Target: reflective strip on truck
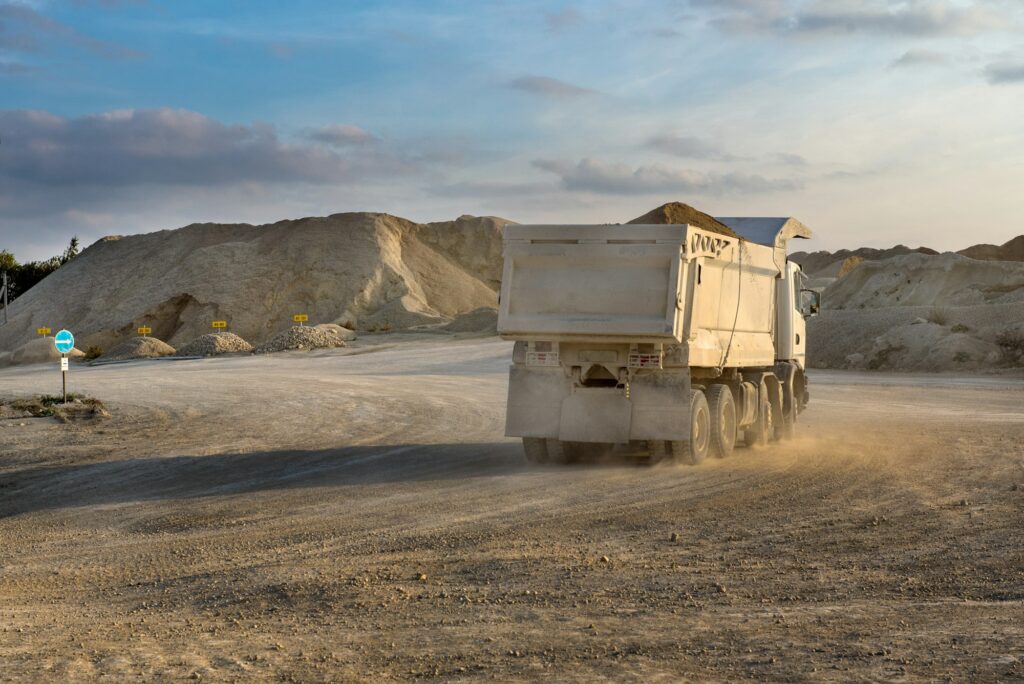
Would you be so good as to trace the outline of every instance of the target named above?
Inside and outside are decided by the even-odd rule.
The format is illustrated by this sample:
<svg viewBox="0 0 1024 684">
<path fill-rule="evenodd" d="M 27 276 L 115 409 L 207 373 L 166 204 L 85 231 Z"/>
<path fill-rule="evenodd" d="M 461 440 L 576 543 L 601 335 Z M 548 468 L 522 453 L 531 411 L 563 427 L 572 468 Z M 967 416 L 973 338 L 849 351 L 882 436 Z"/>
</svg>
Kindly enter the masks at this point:
<svg viewBox="0 0 1024 684">
<path fill-rule="evenodd" d="M 628 360 L 628 366 L 632 368 L 653 368 L 658 369 L 662 368 L 662 353 L 651 354 L 643 353 L 630 353 Z"/>
<path fill-rule="evenodd" d="M 540 366 L 556 366 L 560 365 L 559 352 L 527 352 L 526 359 L 527 365 Z"/>
</svg>

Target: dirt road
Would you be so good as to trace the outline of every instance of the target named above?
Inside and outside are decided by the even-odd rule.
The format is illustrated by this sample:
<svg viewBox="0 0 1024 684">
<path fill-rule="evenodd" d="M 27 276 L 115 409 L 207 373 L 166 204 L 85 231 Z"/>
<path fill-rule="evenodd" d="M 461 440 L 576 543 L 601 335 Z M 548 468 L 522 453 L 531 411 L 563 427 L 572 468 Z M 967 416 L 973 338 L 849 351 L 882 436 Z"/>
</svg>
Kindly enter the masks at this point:
<svg viewBox="0 0 1024 684">
<path fill-rule="evenodd" d="M 502 431 L 509 344 L 477 340 L 274 356 L 124 364 L 73 370 L 73 389 L 105 400 L 114 415 L 98 423 L 62 425 L 48 418 L 0 421 L 0 680 L 130 678 L 226 680 L 549 679 L 553 681 L 720 679 L 992 679 L 1024 676 L 1024 380 L 812 372 L 812 402 L 794 442 L 693 467 L 612 465 L 530 468 Z M 0 371 L 0 396 L 53 391 L 59 376 L 49 367 Z"/>
</svg>

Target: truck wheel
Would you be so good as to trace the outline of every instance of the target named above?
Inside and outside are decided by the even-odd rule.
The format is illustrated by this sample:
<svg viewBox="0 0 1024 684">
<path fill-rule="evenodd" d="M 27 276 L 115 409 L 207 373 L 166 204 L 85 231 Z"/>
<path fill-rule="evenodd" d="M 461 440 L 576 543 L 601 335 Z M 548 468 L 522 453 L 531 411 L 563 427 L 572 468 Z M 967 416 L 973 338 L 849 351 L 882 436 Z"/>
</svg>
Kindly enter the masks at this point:
<svg viewBox="0 0 1024 684">
<path fill-rule="evenodd" d="M 572 442 L 567 442 L 556 439 L 546 439 L 547 463 L 560 464 L 564 464 L 573 463 L 580 460 L 581 452 L 581 447 L 580 443 Z"/>
<path fill-rule="evenodd" d="M 789 396 L 789 403 L 783 395 L 781 404 L 776 412 L 774 423 L 774 440 L 789 440 L 794 436 L 796 415 L 795 405 L 795 397 Z M 790 390 L 784 386 L 782 390 L 785 393 Z M 787 403 L 790 407 L 789 411 L 786 409 Z"/>
<path fill-rule="evenodd" d="M 676 461 L 688 465 L 697 465 L 704 461 L 710 448 L 711 418 L 707 400 L 703 392 L 699 390 L 691 390 L 690 431 L 690 441 L 673 441 L 668 443 L 673 457 Z"/>
<path fill-rule="evenodd" d="M 772 437 L 774 433 L 771 404 L 768 395 L 767 385 L 762 381 L 758 393 L 759 397 L 758 414 L 757 418 L 753 424 L 745 430 L 744 435 L 745 441 L 748 447 L 754 448 L 766 445 Z"/>
<path fill-rule="evenodd" d="M 538 464 L 546 463 L 548 459 L 548 454 L 546 444 L 543 438 L 522 437 L 525 455 L 528 462 Z"/>
<path fill-rule="evenodd" d="M 777 440 L 778 439 L 788 440 L 793 438 L 795 434 L 795 417 L 794 412 L 790 411 L 790 412 L 783 411 L 782 419 L 776 429 Z"/>
<path fill-rule="evenodd" d="M 647 465 L 653 465 L 662 462 L 668 457 L 668 443 L 662 440 L 650 440 L 645 443 L 648 453 Z"/>
<path fill-rule="evenodd" d="M 707 391 L 707 397 L 711 418 L 711 452 L 717 458 L 723 458 L 731 454 L 735 445 L 737 430 L 737 419 L 735 402 L 731 390 L 728 385 L 718 383 L 710 386 Z"/>
</svg>

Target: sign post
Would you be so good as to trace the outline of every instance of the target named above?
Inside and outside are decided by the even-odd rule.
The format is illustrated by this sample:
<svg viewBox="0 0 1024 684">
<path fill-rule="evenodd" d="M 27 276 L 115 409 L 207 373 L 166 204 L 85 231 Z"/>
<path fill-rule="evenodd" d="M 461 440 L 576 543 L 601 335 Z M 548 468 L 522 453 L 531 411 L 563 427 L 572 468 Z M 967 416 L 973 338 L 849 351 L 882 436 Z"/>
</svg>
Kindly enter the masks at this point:
<svg viewBox="0 0 1024 684">
<path fill-rule="evenodd" d="M 228 322 L 224 320 L 217 321 L 212 321 L 212 328 L 216 329 L 218 332 L 222 332 L 226 330 L 228 326 Z"/>
<path fill-rule="evenodd" d="M 304 323 L 308 320 L 308 314 L 297 314 L 293 316 L 293 321 L 299 323 L 300 327 L 304 327 Z"/>
<path fill-rule="evenodd" d="M 67 375 L 69 368 L 68 353 L 73 350 L 75 341 L 72 333 L 65 329 L 61 329 L 54 338 L 54 345 L 57 351 L 62 355 L 61 360 L 63 403 L 67 404 Z"/>
</svg>

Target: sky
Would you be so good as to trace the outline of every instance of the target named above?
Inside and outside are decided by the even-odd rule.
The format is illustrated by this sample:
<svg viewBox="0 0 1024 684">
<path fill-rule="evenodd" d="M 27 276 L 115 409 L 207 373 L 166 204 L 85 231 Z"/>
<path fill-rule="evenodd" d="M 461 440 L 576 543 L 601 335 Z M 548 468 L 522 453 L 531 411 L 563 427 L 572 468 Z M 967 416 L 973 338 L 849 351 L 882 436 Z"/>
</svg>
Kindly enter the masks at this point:
<svg viewBox="0 0 1024 684">
<path fill-rule="evenodd" d="M 0 0 L 0 249 L 11 249 L 22 261 L 59 254 L 72 234 L 88 245 L 104 235 L 149 232 L 205 221 L 257 223 L 350 211 L 382 211 L 419 221 L 448 220 L 463 214 L 492 215 L 532 223 L 601 223 L 627 221 L 667 201 L 684 201 L 714 215 L 796 216 L 816 232 L 804 250 L 904 244 L 950 250 L 981 242 L 1002 243 L 1024 230 L 1024 1 L 1008 0 L 593 0 L 570 2 L 523 0 L 264 1 L 260 0 Z"/>
</svg>

